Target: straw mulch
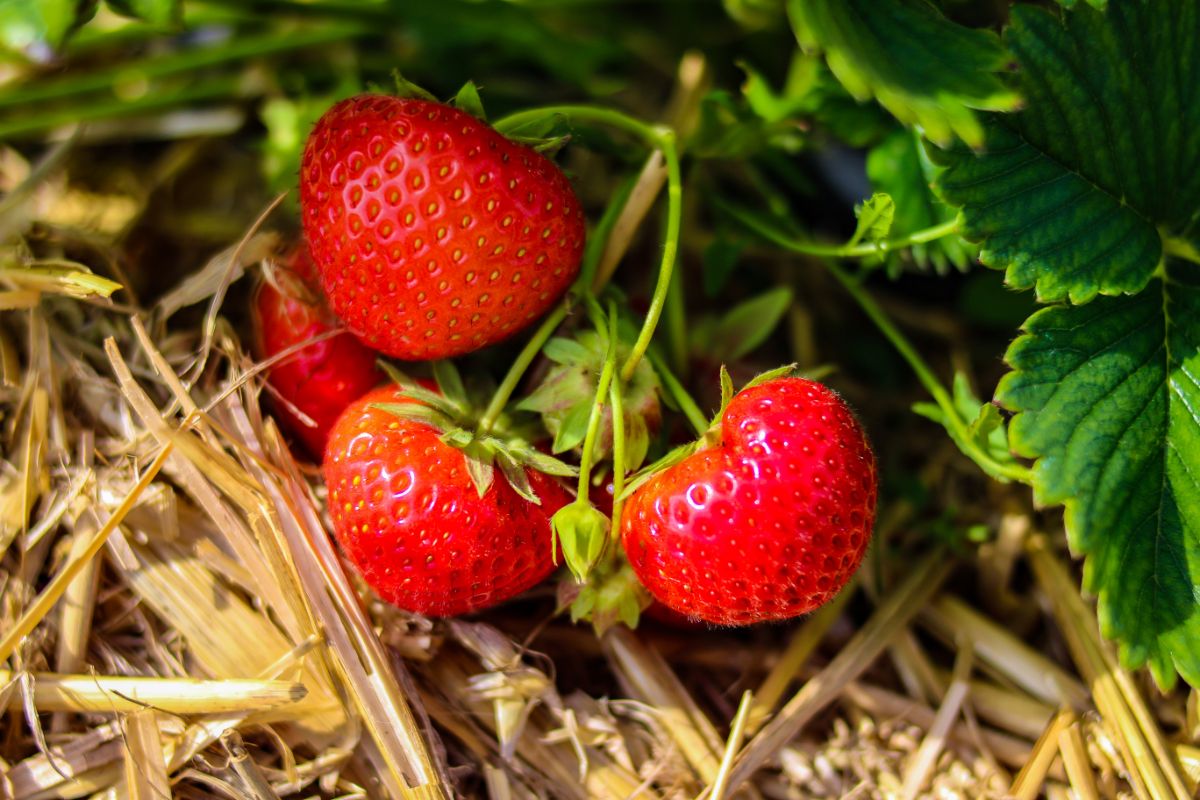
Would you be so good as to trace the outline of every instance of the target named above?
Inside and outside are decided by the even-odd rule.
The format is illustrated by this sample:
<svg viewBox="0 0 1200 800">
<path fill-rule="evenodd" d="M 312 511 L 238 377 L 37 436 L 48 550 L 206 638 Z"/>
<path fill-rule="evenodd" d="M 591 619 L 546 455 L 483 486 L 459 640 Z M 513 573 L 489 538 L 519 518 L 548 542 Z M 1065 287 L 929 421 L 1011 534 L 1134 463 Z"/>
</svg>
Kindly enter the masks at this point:
<svg viewBox="0 0 1200 800">
<path fill-rule="evenodd" d="M 629 798 L 1036 797 L 1188 797 L 1200 775 L 1197 700 L 1183 688 L 1163 697 L 1143 676 L 1120 670 L 1063 550 L 1056 516 L 1032 513 L 1026 491 L 986 483 L 944 443 L 929 450 L 928 431 L 875 431 L 879 447 L 915 450 L 933 512 L 969 505 L 986 534 L 983 543 L 940 548 L 929 509 L 901 502 L 883 508 L 875 546 L 856 583 L 828 607 L 795 624 L 750 631 L 682 630 L 648 622 L 635 632 L 618 627 L 601 637 L 556 615 L 553 586 L 477 618 L 435 622 L 385 607 L 362 590 L 327 536 L 321 485 L 313 466 L 298 462 L 261 406 L 262 376 L 239 337 L 238 280 L 281 249 L 270 222 L 225 239 L 228 222 L 210 222 L 192 247 L 220 253 L 208 261 L 139 261 L 157 284 L 157 302 L 145 305 L 96 276 L 131 285 L 124 270 L 163 189 L 199 152 L 169 149 L 142 183 L 98 189 L 67 180 L 65 144 L 36 165 L 3 151 L 0 270 L 0 449 L 0 696 L 8 710 L 0 727 L 0 797 L 33 800 L 60 798 L 493 797 Z"/>
</svg>

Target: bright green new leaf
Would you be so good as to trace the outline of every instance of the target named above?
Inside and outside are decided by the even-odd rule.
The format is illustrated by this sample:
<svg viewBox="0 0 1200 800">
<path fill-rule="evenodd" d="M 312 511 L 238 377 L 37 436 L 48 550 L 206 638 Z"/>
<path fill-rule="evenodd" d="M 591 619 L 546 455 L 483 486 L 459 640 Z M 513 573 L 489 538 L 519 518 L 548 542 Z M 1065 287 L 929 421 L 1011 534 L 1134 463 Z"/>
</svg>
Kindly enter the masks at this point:
<svg viewBox="0 0 1200 800">
<path fill-rule="evenodd" d="M 995 469 L 995 465 L 1006 467 L 1017 463 L 1010 449 L 1008 430 L 998 409 L 990 403 L 983 403 L 971 390 L 967 376 L 961 372 L 955 372 L 953 384 L 953 401 L 958 417 L 967 422 L 967 435 L 969 440 L 964 439 L 937 403 L 924 402 L 913 404 L 914 412 L 943 426 L 962 452 L 972 458 L 973 445 L 989 457 L 991 462 L 976 459 L 976 463 L 987 473 L 998 480 L 1005 482 L 1011 479 Z"/>
<path fill-rule="evenodd" d="M 895 209 L 891 236 L 900 237 L 950 222 L 957 213 L 934 194 L 931 187 L 938 169 L 929 159 L 916 134 L 911 131 L 898 129 L 867 154 L 867 173 L 874 191 L 888 193 L 894 201 Z M 951 264 L 959 270 L 966 270 L 974 255 L 974 248 L 957 235 L 948 235 L 927 243 L 917 243 L 908 248 L 913 261 L 920 267 L 932 266 L 938 273 L 945 273 Z M 888 255 L 889 272 L 896 274 L 902 262 L 902 253 L 892 253 Z"/>
<path fill-rule="evenodd" d="M 454 102 L 455 107 L 468 113 L 482 120 L 486 120 L 486 116 L 481 98 L 474 81 L 467 81 L 460 89 L 456 95 Z"/>
<path fill-rule="evenodd" d="M 877 242 L 886 240 L 893 224 L 895 213 L 895 203 L 891 196 L 885 193 L 878 192 L 853 208 L 857 221 L 856 229 L 850 240 L 853 245 L 863 241 Z"/>
<path fill-rule="evenodd" d="M 1120 639 L 1123 662 L 1133 666 L 1147 661 L 1161 687 L 1173 684 L 1176 669 L 1192 686 L 1200 683 L 1200 451 L 1200 278 L 1191 265 L 1170 268 L 1166 281 L 1156 278 L 1138 296 L 1103 297 L 1083 306 L 1056 306 L 1037 312 L 1025 325 L 1026 334 L 1014 342 L 1007 357 L 1014 369 L 1000 384 L 998 400 L 1018 413 L 1009 427 L 1012 444 L 1020 454 L 1037 458 L 1033 473 L 1036 498 L 1043 504 L 1065 504 L 1067 531 L 1073 550 L 1086 556 L 1084 586 L 1099 596 L 1099 614 L 1104 635 Z"/>
<path fill-rule="evenodd" d="M 1019 99 L 999 78 L 1008 58 L 997 37 L 989 32 L 963 27 L 945 18 L 933 4 L 920 0 L 788 0 L 788 13 L 801 46 L 823 51 L 830 68 L 851 95 L 862 101 L 874 98 L 902 122 L 920 126 L 929 139 L 947 146 L 956 135 L 975 148 L 983 143 L 983 130 L 973 110 L 1011 110 Z"/>
<path fill-rule="evenodd" d="M 1187 233 L 1200 203 L 1200 95 L 1200 49 L 1194 47 L 1200 23 L 1196 0 L 1111 0 L 1106 13 L 1082 4 L 1060 16 L 1032 6 L 1016 6 L 1005 41 L 1020 63 L 1021 88 L 1028 107 L 1018 115 L 993 117 L 988 126 L 985 152 L 978 154 L 959 148 L 937 155 L 948 166 L 938 185 L 946 199 L 962 208 L 967 237 L 982 242 L 981 260 L 1006 272 L 1009 283 L 1018 288 L 1035 287 L 1039 300 L 1084 302 L 1096 296 L 1136 292 L 1146 286 L 1159 264 L 1169 236 Z"/>
</svg>

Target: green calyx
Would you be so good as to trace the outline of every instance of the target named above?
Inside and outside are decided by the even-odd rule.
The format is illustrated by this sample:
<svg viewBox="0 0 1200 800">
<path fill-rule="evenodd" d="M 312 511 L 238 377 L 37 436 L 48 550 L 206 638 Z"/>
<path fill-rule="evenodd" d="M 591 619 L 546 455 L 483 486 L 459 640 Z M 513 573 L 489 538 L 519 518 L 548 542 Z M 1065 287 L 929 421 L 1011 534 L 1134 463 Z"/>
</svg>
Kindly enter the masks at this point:
<svg viewBox="0 0 1200 800">
<path fill-rule="evenodd" d="M 560 607 L 569 610 L 572 622 L 589 621 L 599 637 L 616 624 L 623 624 L 632 629 L 636 629 L 642 612 L 651 602 L 651 597 L 638 580 L 630 565 L 623 559 L 610 559 L 600 564 L 592 573 L 588 582 L 582 585 L 574 581 L 560 583 Z"/>
<path fill-rule="evenodd" d="M 480 406 L 471 395 L 453 364 L 448 361 L 433 362 L 433 372 L 438 391 L 427 388 L 386 362 L 380 364 L 401 391 L 414 402 L 404 403 L 379 403 L 374 406 L 399 418 L 424 424 L 438 431 L 442 442 L 463 452 L 468 472 L 480 498 L 492 487 L 497 469 L 517 493 L 529 502 L 541 504 L 529 481 L 526 469 L 533 469 L 548 475 L 563 477 L 577 477 L 578 469 L 538 450 L 532 445 L 524 429 L 505 414 L 485 432 L 479 432 Z"/>
<path fill-rule="evenodd" d="M 564 561 L 578 582 L 584 582 L 594 567 L 598 564 L 608 542 L 611 522 L 608 517 L 590 504 L 585 497 L 558 510 L 551 519 L 554 536 L 561 547 Z"/>
<path fill-rule="evenodd" d="M 576 333 L 572 338 L 558 337 L 548 343 L 543 352 L 553 365 L 537 389 L 518 405 L 519 409 L 539 413 L 547 429 L 554 437 L 552 452 L 557 454 L 577 449 L 583 445 L 599 378 L 609 349 L 606 333 L 589 329 Z M 661 425 L 660 382 L 651 364 L 643 360 L 637 366 L 630 381 L 622 386 L 623 426 L 625 437 L 625 463 L 627 468 L 636 469 L 644 462 L 652 439 Z M 596 462 L 613 454 L 613 411 L 609 405 L 604 410 L 592 455 Z M 619 333 L 617 347 L 618 360 L 626 359 L 631 348 L 627 335 Z"/>
</svg>

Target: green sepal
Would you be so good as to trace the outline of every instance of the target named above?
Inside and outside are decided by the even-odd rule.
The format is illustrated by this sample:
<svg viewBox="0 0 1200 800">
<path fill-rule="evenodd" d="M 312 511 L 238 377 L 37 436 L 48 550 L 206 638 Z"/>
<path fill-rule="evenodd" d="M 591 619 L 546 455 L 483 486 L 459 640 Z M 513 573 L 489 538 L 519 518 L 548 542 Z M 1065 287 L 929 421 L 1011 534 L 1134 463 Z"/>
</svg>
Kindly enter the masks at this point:
<svg viewBox="0 0 1200 800">
<path fill-rule="evenodd" d="M 580 403 L 570 408 L 563 418 L 555 435 L 552 447 L 552 452 L 559 454 L 573 449 L 582 444 L 585 439 L 590 415 L 590 406 Z"/>
<path fill-rule="evenodd" d="M 439 102 L 438 98 L 422 87 L 406 79 L 398 69 L 393 69 L 391 74 L 393 81 L 393 92 L 397 97 L 406 98 L 416 98 L 434 102 Z"/>
<path fill-rule="evenodd" d="M 558 510 L 551 518 L 551 524 L 554 535 L 562 551 L 563 558 L 568 568 L 579 582 L 585 582 L 593 568 L 598 562 L 609 539 L 610 519 L 583 498 Z"/>
<path fill-rule="evenodd" d="M 798 369 L 798 364 L 792 363 L 763 372 L 757 375 L 745 384 L 742 388 L 742 391 L 779 378 L 792 377 Z"/>
<path fill-rule="evenodd" d="M 459 371 L 451 361 L 444 359 L 431 362 L 433 376 L 441 394 L 445 399 L 465 409 L 469 404 L 469 397 Z"/>
<path fill-rule="evenodd" d="M 486 121 L 486 115 L 478 89 L 473 81 L 468 80 L 459 90 L 454 99 L 454 106 L 459 109 L 468 113 L 481 120 Z"/>
<path fill-rule="evenodd" d="M 660 458 L 640 470 L 629 477 L 625 486 L 618 499 L 625 500 L 643 485 L 658 473 L 679 463 L 700 449 L 706 442 L 702 439 L 676 447 Z"/>
<path fill-rule="evenodd" d="M 443 412 L 420 403 L 373 403 L 372 407 L 406 420 L 422 423 L 437 427 L 448 421 Z"/>
<path fill-rule="evenodd" d="M 516 442 L 505 445 L 503 449 L 518 462 L 523 463 L 544 474 L 561 477 L 577 477 L 579 473 L 578 468 L 553 457 L 542 452 L 524 442 Z"/>
<path fill-rule="evenodd" d="M 594 569 L 588 582 L 582 586 L 574 580 L 563 580 L 559 587 L 559 607 L 568 609 L 572 622 L 590 621 L 597 635 L 601 636 L 615 624 L 622 624 L 631 629 L 636 629 L 643 609 L 650 605 L 652 599 L 627 562 L 604 561 Z"/>
<path fill-rule="evenodd" d="M 554 337 L 547 343 L 542 352 L 550 360 L 559 364 L 566 364 L 582 362 L 591 357 L 591 352 L 579 342 L 573 339 L 562 337 Z M 528 405 L 529 398 L 520 407 L 532 410 L 540 410 Z"/>
<path fill-rule="evenodd" d="M 735 393 L 731 376 L 725 364 L 721 364 L 720 369 L 719 378 L 721 398 L 720 402 L 720 406 L 713 422 L 720 420 L 731 401 Z"/>
<path fill-rule="evenodd" d="M 498 451 L 495 455 L 495 464 L 517 494 L 528 501 L 537 505 L 541 505 L 540 499 L 533 489 L 523 466 L 518 463 L 508 452 Z"/>
<path fill-rule="evenodd" d="M 495 470 L 493 463 L 493 455 L 482 443 L 474 442 L 463 448 L 468 474 L 474 485 L 479 497 L 485 496 L 494 482 Z"/>
</svg>

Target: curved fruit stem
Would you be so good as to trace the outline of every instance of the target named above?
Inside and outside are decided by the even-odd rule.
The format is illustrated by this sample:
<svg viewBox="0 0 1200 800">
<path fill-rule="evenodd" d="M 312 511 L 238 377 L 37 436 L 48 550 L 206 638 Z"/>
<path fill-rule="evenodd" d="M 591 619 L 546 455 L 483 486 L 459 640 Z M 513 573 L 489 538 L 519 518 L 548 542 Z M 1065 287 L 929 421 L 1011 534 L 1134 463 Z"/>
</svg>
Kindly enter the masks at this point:
<svg viewBox="0 0 1200 800">
<path fill-rule="evenodd" d="M 611 535 L 614 539 L 619 537 L 621 512 L 624 502 L 621 497 L 625 482 L 625 436 L 623 412 L 623 400 L 620 381 L 612 381 L 609 390 L 609 401 L 612 413 L 613 440 L 612 445 L 613 483 L 613 502 L 611 514 Z M 609 313 L 615 313 L 614 307 Z"/>
<path fill-rule="evenodd" d="M 662 313 L 671 283 L 680 235 L 682 212 L 682 179 L 674 132 L 669 129 L 660 129 L 659 146 L 665 156 L 668 172 L 668 190 L 667 229 L 663 244 L 663 252 L 654 294 L 642 328 L 630 354 L 621 368 L 621 380 L 630 381 L 638 364 L 647 351 Z"/>
</svg>

